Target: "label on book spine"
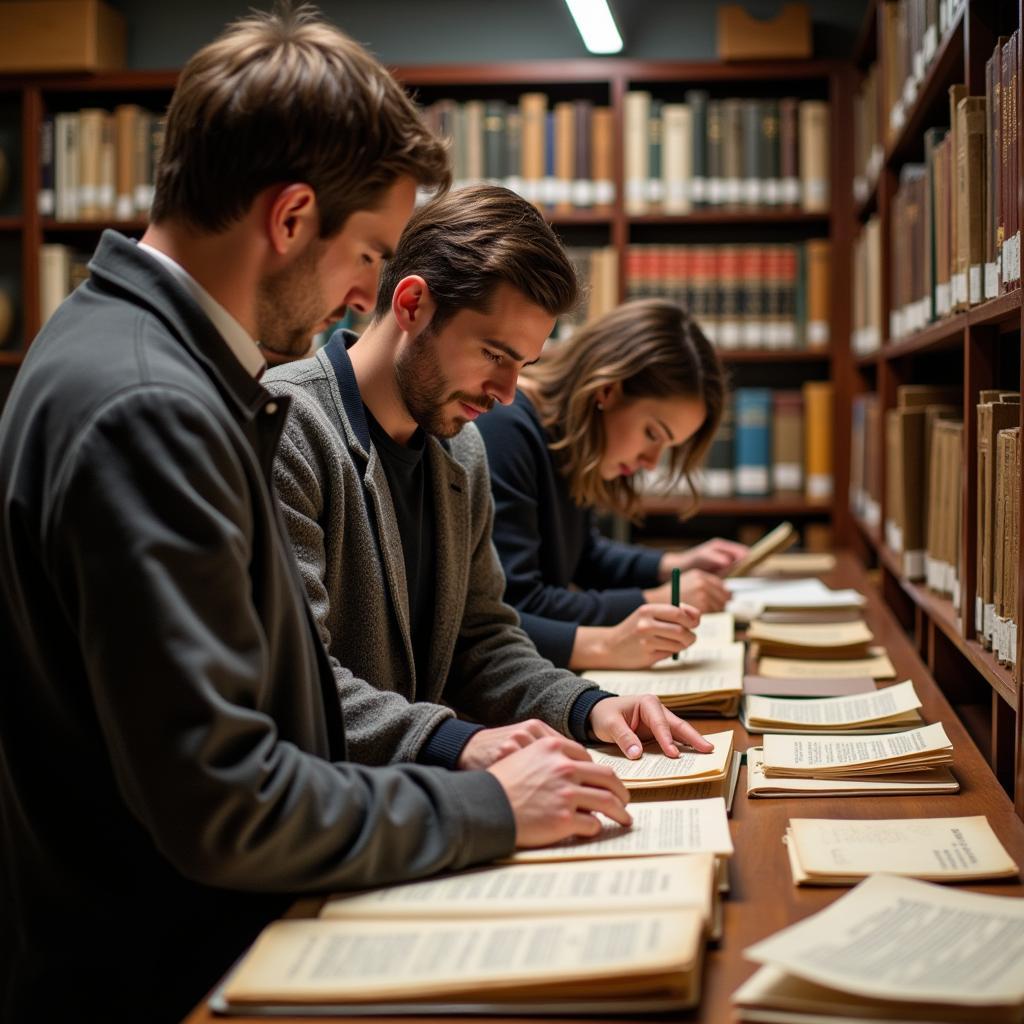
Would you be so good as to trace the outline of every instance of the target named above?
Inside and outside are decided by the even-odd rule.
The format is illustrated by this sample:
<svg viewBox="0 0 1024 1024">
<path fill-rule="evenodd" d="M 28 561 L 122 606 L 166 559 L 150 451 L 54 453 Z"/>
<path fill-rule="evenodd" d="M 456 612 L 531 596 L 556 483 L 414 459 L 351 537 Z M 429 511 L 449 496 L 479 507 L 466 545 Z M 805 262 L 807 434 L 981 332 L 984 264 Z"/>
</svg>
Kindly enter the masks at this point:
<svg viewBox="0 0 1024 1024">
<path fill-rule="evenodd" d="M 989 299 L 997 297 L 999 293 L 999 289 L 998 266 L 996 262 L 989 262 L 985 264 L 984 273 L 984 298 Z"/>
<path fill-rule="evenodd" d="M 927 28 L 924 35 L 923 44 L 924 57 L 926 65 L 931 63 L 935 56 L 938 45 L 938 35 L 937 26 L 933 24 Z"/>
<path fill-rule="evenodd" d="M 807 322 L 806 336 L 808 345 L 812 347 L 820 347 L 826 345 L 829 340 L 829 325 L 827 321 L 820 321 L 816 320 Z"/>
<path fill-rule="evenodd" d="M 762 190 L 760 178 L 745 178 L 742 183 L 742 201 L 748 205 L 760 205 L 762 202 Z"/>
<path fill-rule="evenodd" d="M 970 304 L 973 305 L 980 303 L 983 298 L 982 277 L 983 269 L 981 264 L 971 265 L 969 272 L 969 290 L 968 299 Z"/>
<path fill-rule="evenodd" d="M 596 205 L 603 206 L 610 205 L 614 202 L 615 196 L 615 189 L 614 184 L 611 180 L 601 179 L 593 182 L 594 190 L 594 201 Z"/>
<path fill-rule="evenodd" d="M 1009 623 L 1008 652 L 1008 659 L 1011 665 L 1016 665 L 1017 661 L 1017 644 L 1018 640 L 1017 631 L 1017 623 L 1012 621 Z"/>
<path fill-rule="evenodd" d="M 947 590 L 951 597 L 951 602 L 958 613 L 961 605 L 960 581 L 954 567 L 949 567 L 949 572 L 947 575 Z"/>
<path fill-rule="evenodd" d="M 797 177 L 782 179 L 782 192 L 784 205 L 799 205 L 801 197 L 801 183 Z"/>
<path fill-rule="evenodd" d="M 776 462 L 773 467 L 773 479 L 776 490 L 789 491 L 796 491 L 800 489 L 802 484 L 802 463 L 796 463 Z"/>
<path fill-rule="evenodd" d="M 994 603 L 986 603 L 984 607 L 983 630 L 983 636 L 986 647 L 991 648 L 993 640 L 995 617 L 995 612 Z"/>
<path fill-rule="evenodd" d="M 734 473 L 732 469 L 712 468 L 705 467 L 702 474 L 702 479 L 704 486 L 704 493 L 710 497 L 732 497 L 734 486 Z"/>
<path fill-rule="evenodd" d="M 736 489 L 738 494 L 762 495 L 770 490 L 769 472 L 767 466 L 737 466 L 736 471 Z"/>
<path fill-rule="evenodd" d="M 924 578 L 925 574 L 925 552 L 921 549 L 904 552 L 902 561 L 903 567 L 903 574 L 909 579 L 915 580 Z"/>
<path fill-rule="evenodd" d="M 571 203 L 574 207 L 581 208 L 589 207 L 592 202 L 592 197 L 591 182 L 587 179 L 575 179 L 571 184 L 570 199 Z"/>
<path fill-rule="evenodd" d="M 902 552 L 903 544 L 902 531 L 897 523 L 891 519 L 887 519 L 885 523 L 885 533 L 886 543 L 894 552 L 898 553 Z"/>
<path fill-rule="evenodd" d="M 697 203 L 704 203 L 707 199 L 707 182 L 705 178 L 701 176 L 694 176 L 690 182 L 690 197 L 692 202 Z"/>
<path fill-rule="evenodd" d="M 833 479 L 831 474 L 813 474 L 809 473 L 807 476 L 806 493 L 808 498 L 812 500 L 824 500 L 832 497 L 833 487 Z"/>
<path fill-rule="evenodd" d="M 975 631 L 979 636 L 983 634 L 984 626 L 984 604 L 980 595 L 976 595 L 975 602 Z"/>
<path fill-rule="evenodd" d="M 944 282 L 936 285 L 936 306 L 938 314 L 942 316 L 946 315 L 950 309 L 950 286 L 949 282 Z"/>
<path fill-rule="evenodd" d="M 50 217 L 54 216 L 55 202 L 54 190 L 50 188 L 40 189 L 37 195 L 37 209 L 40 216 L 45 217 Z"/>
</svg>

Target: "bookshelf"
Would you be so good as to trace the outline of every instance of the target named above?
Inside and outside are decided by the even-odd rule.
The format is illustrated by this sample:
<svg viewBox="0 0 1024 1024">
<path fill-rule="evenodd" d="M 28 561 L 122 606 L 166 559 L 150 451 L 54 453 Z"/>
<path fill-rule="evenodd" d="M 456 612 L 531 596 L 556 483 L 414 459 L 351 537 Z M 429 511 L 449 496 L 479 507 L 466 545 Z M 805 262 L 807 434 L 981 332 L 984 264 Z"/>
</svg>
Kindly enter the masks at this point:
<svg viewBox="0 0 1024 1024">
<path fill-rule="evenodd" d="M 607 246 L 618 255 L 616 300 L 626 296 L 626 252 L 631 245 L 692 245 L 797 243 L 823 237 L 831 241 L 829 346 L 816 349 L 728 348 L 721 351 L 736 383 L 757 383 L 766 372 L 773 387 L 797 387 L 807 379 L 828 379 L 835 383 L 836 423 L 847 421 L 851 372 L 843 341 L 849 333 L 849 310 L 844 283 L 848 276 L 849 201 L 847 139 L 839 127 L 849 121 L 849 66 L 841 61 L 763 62 L 656 62 L 603 59 L 410 66 L 393 70 L 424 106 L 440 99 L 517 101 L 522 92 L 543 91 L 551 103 L 583 99 L 611 109 L 614 203 L 599 209 L 550 210 L 547 216 L 568 246 Z M 667 101 L 681 99 L 686 89 L 704 89 L 711 98 L 789 96 L 830 101 L 829 161 L 832 201 L 828 212 L 734 207 L 697 208 L 683 215 L 660 212 L 627 213 L 624 197 L 624 130 L 626 94 L 641 88 Z M 9 343 L 0 348 L 0 367 L 15 369 L 40 326 L 40 250 L 45 243 L 60 242 L 87 253 L 106 226 L 137 236 L 146 228 L 144 220 L 63 220 L 39 215 L 36 199 L 41 175 L 38 138 L 44 117 L 64 111 L 133 103 L 154 111 L 164 109 L 173 89 L 177 72 L 123 72 L 85 76 L 0 78 L 0 132 L 8 109 L 17 111 L 19 199 L 16 209 L 0 206 L 0 271 L 14 263 L 21 318 Z M 839 513 L 833 517 L 829 507 L 797 497 L 707 500 L 702 505 L 701 522 L 720 516 L 770 519 L 781 515 L 831 521 L 838 542 L 852 529 L 845 494 L 849 454 L 845 435 L 835 432 L 833 470 Z M 685 500 L 650 496 L 651 508 L 667 516 L 680 512 Z"/>
<path fill-rule="evenodd" d="M 947 6 L 948 19 L 899 122 L 884 144 L 880 170 L 867 195 L 855 204 L 850 226 L 855 235 L 872 215 L 879 217 L 882 243 L 877 279 L 881 297 L 880 344 L 875 350 L 853 354 L 854 394 L 875 395 L 880 412 L 878 514 L 869 523 L 855 510 L 850 544 L 867 563 L 878 567 L 881 592 L 1014 802 L 1018 815 L 1024 816 L 1024 761 L 1021 757 L 1024 705 L 1021 700 L 1021 641 L 1018 635 L 1015 667 L 1001 662 L 984 643 L 975 623 L 975 600 L 979 569 L 976 538 L 979 527 L 978 431 L 977 406 L 982 390 L 1022 391 L 1021 356 L 1022 301 L 1019 279 L 1007 290 L 893 337 L 895 238 L 900 229 L 895 208 L 901 173 L 910 164 L 927 163 L 926 131 L 950 126 L 950 86 L 966 84 L 968 96 L 986 96 L 986 66 L 999 36 L 1010 36 L 1022 23 L 1022 4 L 989 0 L 966 0 Z M 959 481 L 959 594 L 956 602 L 922 580 L 908 578 L 905 561 L 891 545 L 884 525 L 895 513 L 886 477 L 893 454 L 885 439 L 885 413 L 897 407 L 901 386 L 921 384 L 954 387 L 963 420 Z M 882 79 L 893 60 L 885 23 L 897 6 L 884 2 L 870 3 L 853 57 L 858 76 L 866 80 L 871 65 L 878 61 Z M 1004 206 L 1019 213 L 1023 207 L 1019 182 L 1014 180 Z M 1015 619 L 1020 622 L 1023 577 L 1018 564 Z M 881 94 L 876 112 L 883 132 L 889 121 Z M 1017 522 L 1010 538 L 1019 550 L 1023 530 Z M 1012 99 L 1020 110 L 1021 80 L 1018 74 Z M 1021 497 L 1020 477 L 1010 481 Z M 1018 36 L 1015 62 L 1021 67 Z M 1020 137 L 1015 142 L 1019 167 Z"/>
</svg>

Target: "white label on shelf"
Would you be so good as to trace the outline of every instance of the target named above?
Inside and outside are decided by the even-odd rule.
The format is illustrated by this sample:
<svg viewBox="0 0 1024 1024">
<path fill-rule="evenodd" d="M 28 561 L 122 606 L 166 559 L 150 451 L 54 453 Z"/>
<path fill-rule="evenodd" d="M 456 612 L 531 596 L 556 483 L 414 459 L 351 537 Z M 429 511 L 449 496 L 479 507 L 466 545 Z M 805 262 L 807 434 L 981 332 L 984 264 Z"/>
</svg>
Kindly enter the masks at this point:
<svg viewBox="0 0 1024 1024">
<path fill-rule="evenodd" d="M 975 600 L 975 632 L 983 636 L 984 626 L 984 604 L 980 595 L 976 595 Z"/>
<path fill-rule="evenodd" d="M 857 203 L 862 203 L 866 200 L 869 193 L 869 189 L 866 176 L 862 174 L 857 174 L 853 180 L 853 197 Z"/>
<path fill-rule="evenodd" d="M 615 189 L 614 184 L 611 180 L 601 179 L 593 182 L 594 190 L 594 198 L 595 204 L 601 206 L 610 205 L 614 202 L 615 196 Z"/>
<path fill-rule="evenodd" d="M 741 340 L 741 329 L 738 321 L 730 320 L 720 320 L 718 326 L 718 338 L 720 343 L 723 348 L 739 348 Z"/>
<path fill-rule="evenodd" d="M 134 214 L 134 203 L 132 194 L 119 194 L 116 199 L 115 208 L 115 217 L 119 220 L 129 220 L 133 218 Z"/>
<path fill-rule="evenodd" d="M 770 481 L 768 468 L 764 466 L 738 466 L 735 471 L 736 487 L 737 494 L 755 496 L 762 495 L 770 491 Z"/>
<path fill-rule="evenodd" d="M 925 554 L 924 559 L 924 578 L 927 586 L 932 589 L 937 589 L 937 580 L 936 563 L 932 556 Z"/>
<path fill-rule="evenodd" d="M 509 175 L 504 178 L 503 183 L 505 187 L 519 196 L 523 196 L 524 184 L 524 180 L 518 175 Z"/>
<path fill-rule="evenodd" d="M 733 204 L 741 204 L 743 197 L 743 181 L 739 178 L 725 178 L 723 184 L 723 202 Z"/>
<path fill-rule="evenodd" d="M 1020 244 L 1021 237 L 1019 232 L 1016 232 L 1012 239 L 1013 263 L 1013 280 L 1017 281 L 1021 278 Z"/>
<path fill-rule="evenodd" d="M 984 295 L 982 285 L 982 278 L 983 268 L 981 264 L 971 265 L 969 272 L 969 301 L 972 305 L 980 303 L 983 299 Z"/>
<path fill-rule="evenodd" d="M 904 576 L 911 580 L 916 580 L 923 579 L 925 574 L 925 552 L 921 550 L 903 552 L 903 558 L 902 563 Z"/>
<path fill-rule="evenodd" d="M 996 262 L 986 262 L 984 269 L 984 296 L 985 300 L 997 297 L 999 293 L 998 271 Z"/>
<path fill-rule="evenodd" d="M 984 607 L 983 628 L 983 635 L 986 642 L 986 646 L 991 647 L 993 635 L 995 616 L 994 603 L 986 603 Z"/>
<path fill-rule="evenodd" d="M 828 204 L 828 179 L 820 178 L 809 179 L 805 182 L 804 199 L 805 206 L 810 206 L 821 207 Z"/>
<path fill-rule="evenodd" d="M 530 178 L 522 178 L 520 181 L 519 193 L 522 198 L 530 202 L 540 202 L 540 197 L 539 183 L 536 179 Z M 458 187 L 456 184 L 453 189 Z"/>
<path fill-rule="evenodd" d="M 777 491 L 799 491 L 802 486 L 803 467 L 801 463 L 776 462 L 773 467 L 773 478 L 774 486 Z"/>
<path fill-rule="evenodd" d="M 889 331 L 890 337 L 896 339 L 900 338 L 902 334 L 901 325 L 901 316 L 898 310 L 894 310 L 890 312 L 890 324 Z"/>
<path fill-rule="evenodd" d="M 952 299 L 954 306 L 959 305 L 966 302 L 968 294 L 967 277 L 966 272 L 960 271 L 953 275 L 953 290 Z"/>
<path fill-rule="evenodd" d="M 831 498 L 833 491 L 833 478 L 831 473 L 825 474 L 813 474 L 809 473 L 807 476 L 806 489 L 806 494 L 809 499 L 814 500 L 825 500 Z"/>
</svg>

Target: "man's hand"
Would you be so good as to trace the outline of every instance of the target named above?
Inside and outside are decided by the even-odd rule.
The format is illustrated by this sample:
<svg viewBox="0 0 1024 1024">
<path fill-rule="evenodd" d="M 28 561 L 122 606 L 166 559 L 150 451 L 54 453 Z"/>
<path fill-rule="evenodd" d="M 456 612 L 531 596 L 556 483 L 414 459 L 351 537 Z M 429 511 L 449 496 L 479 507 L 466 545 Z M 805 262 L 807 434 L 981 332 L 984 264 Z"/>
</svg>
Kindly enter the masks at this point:
<svg viewBox="0 0 1024 1024">
<path fill-rule="evenodd" d="M 680 580 L 680 596 L 682 601 L 702 613 L 723 611 L 731 596 L 723 581 L 716 575 L 701 569 L 692 569 L 682 573 Z M 668 603 L 671 599 L 671 583 L 665 583 L 643 592 L 645 600 L 650 603 Z"/>
<path fill-rule="evenodd" d="M 652 738 L 656 740 L 664 753 L 673 758 L 679 756 L 678 743 L 688 744 L 698 752 L 707 753 L 713 750 L 713 745 L 706 740 L 689 724 L 664 707 L 656 696 L 647 694 L 640 696 L 623 696 L 603 699 L 594 706 L 590 714 L 590 729 L 599 740 L 616 744 L 629 758 L 636 759 L 642 755 L 644 740 Z"/>
<path fill-rule="evenodd" d="M 685 605 L 675 607 L 666 603 L 642 605 L 614 627 L 578 627 L 569 664 L 573 670 L 623 668 L 648 668 L 658 661 L 691 645 L 695 639 L 693 630 L 699 622 L 700 616 L 696 609 Z"/>
<path fill-rule="evenodd" d="M 672 568 L 678 568 L 682 571 L 700 569 L 719 575 L 727 571 L 737 560 L 745 555 L 749 549 L 744 545 L 720 538 L 715 538 L 702 544 L 684 551 L 668 552 L 663 556 L 659 565 L 659 577 L 663 580 L 670 579 Z"/>
<path fill-rule="evenodd" d="M 465 770 L 482 770 L 488 768 L 497 761 L 545 737 L 562 738 L 558 732 L 540 720 L 532 719 L 507 726 L 481 730 L 474 734 L 465 745 L 458 759 L 457 768 Z"/>
<path fill-rule="evenodd" d="M 625 807 L 629 799 L 628 792 L 610 769 L 595 764 L 580 745 L 568 739 L 545 737 L 494 763 L 488 770 L 501 784 L 511 804 L 516 824 L 516 846 L 531 847 L 548 845 L 573 836 L 594 837 L 602 828 L 597 812 L 624 826 L 632 825 L 632 820 Z"/>
</svg>

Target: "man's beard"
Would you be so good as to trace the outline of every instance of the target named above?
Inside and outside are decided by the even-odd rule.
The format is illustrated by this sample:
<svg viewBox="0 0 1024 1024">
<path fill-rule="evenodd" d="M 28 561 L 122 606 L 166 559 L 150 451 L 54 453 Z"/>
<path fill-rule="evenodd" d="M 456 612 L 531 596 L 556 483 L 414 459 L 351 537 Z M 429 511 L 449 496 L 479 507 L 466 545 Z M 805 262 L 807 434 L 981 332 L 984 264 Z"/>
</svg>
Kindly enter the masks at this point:
<svg viewBox="0 0 1024 1024">
<path fill-rule="evenodd" d="M 455 416 L 450 420 L 444 418 L 444 407 L 458 399 L 486 412 L 494 405 L 494 400 L 486 396 L 476 396 L 460 391 L 449 391 L 449 383 L 441 368 L 432 334 L 429 329 L 400 352 L 395 363 L 395 376 L 400 396 L 413 419 L 424 432 L 434 437 L 447 438 L 455 436 L 469 420 L 465 417 Z"/>
<path fill-rule="evenodd" d="M 261 280 L 257 295 L 256 322 L 259 343 L 270 352 L 289 357 L 303 356 L 309 352 L 315 327 L 323 320 L 327 306 L 324 298 L 318 271 L 318 263 L 322 247 L 318 240 L 313 240 L 292 264 Z"/>
</svg>

